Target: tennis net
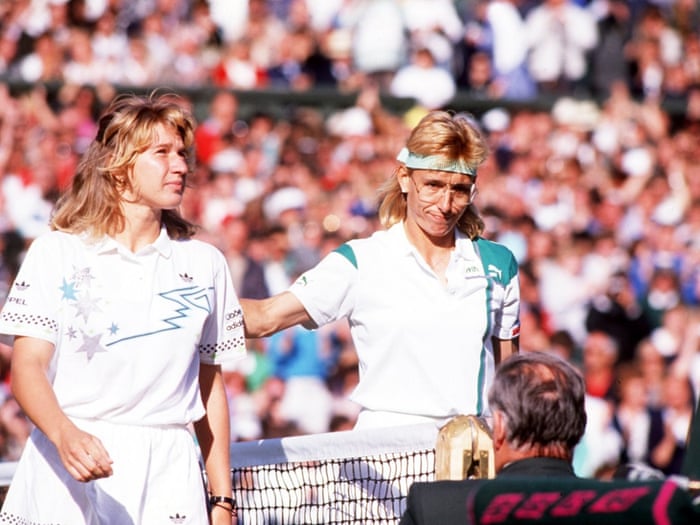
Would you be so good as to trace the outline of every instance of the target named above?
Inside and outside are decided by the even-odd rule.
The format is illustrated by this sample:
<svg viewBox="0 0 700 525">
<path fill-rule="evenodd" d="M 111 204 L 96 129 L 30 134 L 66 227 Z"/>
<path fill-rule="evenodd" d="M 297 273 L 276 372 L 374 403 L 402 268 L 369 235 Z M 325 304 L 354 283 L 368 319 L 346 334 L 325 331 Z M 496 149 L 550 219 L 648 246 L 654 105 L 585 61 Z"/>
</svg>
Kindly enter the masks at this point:
<svg viewBox="0 0 700 525">
<path fill-rule="evenodd" d="M 365 524 L 397 524 L 404 510 L 408 489 L 414 481 L 434 481 L 436 439 L 438 430 L 434 424 L 347 431 L 236 443 L 231 448 L 234 494 L 238 503 L 238 525 Z"/>
</svg>

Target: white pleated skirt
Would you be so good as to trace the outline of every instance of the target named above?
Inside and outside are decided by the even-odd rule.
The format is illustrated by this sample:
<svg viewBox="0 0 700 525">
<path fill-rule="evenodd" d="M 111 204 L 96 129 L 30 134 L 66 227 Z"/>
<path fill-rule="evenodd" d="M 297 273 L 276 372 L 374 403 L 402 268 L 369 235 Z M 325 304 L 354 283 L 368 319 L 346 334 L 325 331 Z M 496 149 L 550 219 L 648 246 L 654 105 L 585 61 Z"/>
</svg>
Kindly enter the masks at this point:
<svg viewBox="0 0 700 525">
<path fill-rule="evenodd" d="M 0 514 L 0 524 L 33 525 L 207 525 L 208 521 L 203 478 L 194 437 L 186 427 L 155 427 L 120 425 L 98 421 L 80 421 L 75 422 L 82 429 L 96 436 L 101 440 L 112 460 L 113 476 L 85 483 L 77 481 L 66 471 L 55 448 L 41 431 L 34 429 L 19 461 Z"/>
</svg>

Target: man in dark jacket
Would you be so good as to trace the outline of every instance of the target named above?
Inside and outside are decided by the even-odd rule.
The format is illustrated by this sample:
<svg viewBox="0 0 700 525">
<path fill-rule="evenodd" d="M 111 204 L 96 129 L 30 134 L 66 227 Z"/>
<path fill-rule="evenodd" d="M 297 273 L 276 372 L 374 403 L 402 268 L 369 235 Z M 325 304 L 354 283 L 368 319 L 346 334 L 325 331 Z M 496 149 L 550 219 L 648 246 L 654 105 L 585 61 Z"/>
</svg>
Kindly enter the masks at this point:
<svg viewBox="0 0 700 525">
<path fill-rule="evenodd" d="M 492 428 L 496 478 L 414 483 L 409 490 L 406 510 L 399 525 L 468 525 L 487 524 L 514 525 L 518 524 L 559 525 L 578 523 L 595 523 L 599 525 L 657 525 L 661 523 L 688 525 L 700 523 L 700 505 L 696 505 L 690 492 L 678 480 L 662 479 L 642 481 L 606 481 L 576 477 L 571 464 L 574 448 L 583 434 L 586 422 L 584 406 L 584 383 L 580 374 L 572 365 L 553 355 L 535 352 L 514 355 L 503 361 L 497 370 L 488 398 L 493 415 Z M 688 466 L 685 471 L 692 477 L 694 473 Z"/>
<path fill-rule="evenodd" d="M 498 367 L 489 395 L 489 402 L 491 410 L 495 470 L 497 478 L 538 477 L 576 479 L 572 464 L 573 450 L 585 431 L 586 417 L 584 402 L 585 388 L 582 376 L 572 365 L 552 354 L 532 352 L 514 355 L 506 360 Z M 480 486 L 478 480 L 413 483 L 408 495 L 407 508 L 400 525 L 469 523 L 467 503 L 470 491 Z"/>
</svg>

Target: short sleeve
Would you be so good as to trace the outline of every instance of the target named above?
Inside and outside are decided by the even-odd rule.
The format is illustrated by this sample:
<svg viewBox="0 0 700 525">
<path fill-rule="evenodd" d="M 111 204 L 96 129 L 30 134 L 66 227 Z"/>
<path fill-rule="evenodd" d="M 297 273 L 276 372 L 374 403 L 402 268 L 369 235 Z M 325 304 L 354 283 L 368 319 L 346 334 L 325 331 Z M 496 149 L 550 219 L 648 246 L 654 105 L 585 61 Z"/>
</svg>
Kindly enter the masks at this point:
<svg viewBox="0 0 700 525">
<path fill-rule="evenodd" d="M 358 269 L 353 250 L 349 244 L 344 244 L 337 250 L 328 254 L 313 268 L 304 273 L 293 283 L 289 289 L 300 301 L 318 327 L 350 315 L 355 302 L 354 298 L 355 286 L 358 276 Z"/>
<path fill-rule="evenodd" d="M 508 340 L 516 338 L 519 334 L 520 330 L 520 318 L 519 313 L 520 301 L 519 278 L 516 260 L 511 255 L 508 274 L 509 278 L 503 285 L 503 299 L 500 312 L 495 317 L 494 335 L 499 339 Z"/>
<path fill-rule="evenodd" d="M 490 290 L 492 302 L 490 306 L 493 318 L 492 335 L 500 339 L 507 340 L 514 339 L 519 335 L 520 327 L 519 309 L 520 305 L 519 274 L 518 263 L 511 251 L 503 245 L 480 238 L 478 238 L 475 243 L 483 264 L 485 272 L 491 283 Z"/>
<path fill-rule="evenodd" d="M 201 339 L 198 347 L 201 363 L 218 365 L 225 363 L 231 363 L 243 358 L 246 353 L 245 339 L 242 309 L 232 283 L 231 275 L 227 264 L 222 254 L 216 250 L 212 250 L 214 302 L 212 311 L 204 325 Z"/>
<path fill-rule="evenodd" d="M 35 337 L 56 344 L 58 337 L 58 313 L 62 303 L 69 299 L 74 291 L 70 283 L 60 282 L 58 277 L 60 270 L 60 246 L 57 235 L 52 233 L 35 239 L 29 247 L 15 280 L 13 283 L 0 313 L 0 333 L 17 336 L 17 335 Z"/>
</svg>

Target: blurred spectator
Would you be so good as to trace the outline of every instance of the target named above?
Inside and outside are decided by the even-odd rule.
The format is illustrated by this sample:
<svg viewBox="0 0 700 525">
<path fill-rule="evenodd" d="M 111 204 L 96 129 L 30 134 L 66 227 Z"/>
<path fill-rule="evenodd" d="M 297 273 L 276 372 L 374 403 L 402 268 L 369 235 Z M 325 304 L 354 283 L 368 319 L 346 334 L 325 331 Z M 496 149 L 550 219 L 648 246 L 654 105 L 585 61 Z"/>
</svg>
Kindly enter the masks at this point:
<svg viewBox="0 0 700 525">
<path fill-rule="evenodd" d="M 693 33 L 696 28 L 700 27 L 700 5 L 696 2 L 692 0 L 677 0 L 672 2 L 668 13 L 670 23 L 677 28 L 681 35 L 686 36 Z"/>
<path fill-rule="evenodd" d="M 272 375 L 281 378 L 285 384 L 284 394 L 281 400 L 280 413 L 284 419 L 293 423 L 304 433 L 314 433 L 329 432 L 333 410 L 333 401 L 328 384 L 329 373 L 335 365 L 338 357 L 327 338 L 328 330 L 310 330 L 300 327 L 292 327 L 267 338 L 266 352 L 272 364 Z"/>
<path fill-rule="evenodd" d="M 686 94 L 693 89 L 692 87 L 700 82 L 700 41 L 697 32 L 690 32 L 684 35 L 684 51 L 681 59 L 681 63 L 686 79 L 688 86 Z M 698 6 L 695 4 L 696 14 L 698 11 Z M 684 1 L 677 4 L 687 3 Z"/>
<path fill-rule="evenodd" d="M 282 226 L 278 224 L 269 227 L 263 234 L 264 238 L 266 259 L 263 262 L 263 267 L 265 282 L 271 296 L 285 290 L 291 285 L 293 274 L 290 265 L 289 255 L 290 249 L 289 244 L 288 231 Z"/>
<path fill-rule="evenodd" d="M 664 402 L 663 395 L 664 383 L 666 376 L 672 368 L 666 361 L 663 356 L 647 337 L 637 345 L 634 363 L 638 366 L 644 379 L 648 405 L 652 408 L 661 409 Z M 680 360 L 677 360 L 672 367 L 675 367 L 680 364 Z"/>
<path fill-rule="evenodd" d="M 97 20 L 90 41 L 90 46 L 93 51 L 95 60 L 99 63 L 105 64 L 106 68 L 111 71 L 120 68 L 123 59 L 128 53 L 128 47 L 129 43 L 126 33 L 118 24 L 118 12 L 114 9 L 106 9 Z"/>
<path fill-rule="evenodd" d="M 48 231 L 49 220 L 55 203 L 57 184 L 57 180 L 55 171 L 56 167 L 49 158 L 38 156 L 35 163 L 22 169 L 15 171 L 9 170 L 2 179 L 0 183 L 0 189 L 8 218 L 24 238 L 33 239 L 43 232 Z M 38 132 L 37 139 L 46 137 L 47 131 L 35 128 L 31 131 Z"/>
<path fill-rule="evenodd" d="M 67 54 L 68 58 L 63 68 L 63 79 L 68 83 L 76 85 L 90 85 L 94 86 L 116 80 L 114 76 L 118 69 L 115 65 L 110 63 L 106 56 L 95 55 L 88 30 L 80 28 L 73 28 L 67 46 Z"/>
<path fill-rule="evenodd" d="M 587 416 L 586 428 L 582 439 L 574 451 L 574 470 L 578 476 L 589 478 L 604 478 L 618 466 L 620 450 L 622 443 L 621 437 L 614 427 L 612 420 L 614 405 L 601 398 L 586 393 L 585 404 Z"/>
<path fill-rule="evenodd" d="M 256 401 L 248 389 L 245 375 L 239 368 L 238 363 L 236 367 L 224 367 L 222 375 L 229 404 L 231 432 L 231 441 L 246 441 L 262 438 L 263 431 Z"/>
<path fill-rule="evenodd" d="M 608 334 L 615 339 L 619 349 L 618 362 L 626 362 L 634 359 L 638 344 L 644 339 L 650 335 L 653 327 L 637 299 L 625 273 L 619 272 L 612 276 L 605 291 L 593 297 L 589 304 L 586 319 L 586 329 L 590 332 L 600 331 Z"/>
<path fill-rule="evenodd" d="M 614 403 L 617 398 L 617 378 L 616 365 L 618 358 L 618 350 L 615 340 L 604 332 L 591 332 L 585 339 L 582 350 L 583 359 L 582 368 L 587 394 L 593 397 L 605 400 L 609 403 Z"/>
<path fill-rule="evenodd" d="M 195 134 L 197 161 L 209 166 L 215 155 L 225 150 L 229 144 L 230 138 L 234 131 L 234 125 L 238 119 L 239 102 L 235 94 L 228 90 L 218 90 L 212 96 L 207 115 L 197 128 Z"/>
<path fill-rule="evenodd" d="M 459 57 L 465 62 L 457 64 L 458 84 L 474 89 L 473 69 L 476 65 L 474 61 L 478 53 L 485 53 L 489 61 L 489 67 L 492 71 L 492 88 L 489 94 L 494 98 L 501 98 L 515 100 L 529 99 L 536 96 L 536 87 L 527 68 L 527 56 L 528 46 L 524 23 L 517 0 L 479 0 L 474 8 L 474 13 L 467 21 L 464 32 L 465 57 Z M 459 75 L 462 69 L 472 73 Z M 481 68 L 485 67 L 482 63 Z"/>
<path fill-rule="evenodd" d="M 668 367 L 671 373 L 678 375 L 688 375 L 693 392 L 693 399 L 697 401 L 700 394 L 700 321 L 698 317 L 698 310 L 694 308 L 688 310 L 688 314 L 685 323 L 685 330 L 678 354 Z M 668 364 L 667 360 L 655 346 L 650 342 L 666 366 Z"/>
<path fill-rule="evenodd" d="M 208 0 L 211 20 L 217 27 L 221 34 L 222 41 L 226 43 L 234 41 L 242 37 L 246 31 L 249 13 L 249 4 L 248 0 Z"/>
<path fill-rule="evenodd" d="M 599 38 L 599 42 L 591 52 L 591 69 L 590 73 L 592 94 L 597 97 L 606 98 L 610 96 L 612 85 L 618 81 L 628 84 L 631 80 L 631 61 L 626 52 L 626 47 L 632 35 L 633 23 L 631 8 L 627 0 L 603 0 L 594 4 L 600 11 L 596 13 Z"/>
<path fill-rule="evenodd" d="M 262 416 L 263 435 L 268 438 L 277 438 L 298 435 L 302 434 L 297 424 L 286 419 L 281 409 L 282 403 L 286 388 L 284 380 L 278 376 L 270 375 L 265 381 L 261 389 L 262 395 L 257 397 L 259 403 L 258 408 L 259 412 Z"/>
<path fill-rule="evenodd" d="M 690 337 L 693 342 L 697 341 L 692 332 L 693 324 L 689 309 L 685 305 L 677 304 L 663 311 L 659 318 L 659 323 L 652 331 L 650 337 L 650 341 L 669 364 L 673 363 L 682 353 L 686 344 L 685 337 Z"/>
<path fill-rule="evenodd" d="M 274 12 L 270 7 L 270 2 L 265 0 L 248 0 L 248 20 L 242 37 L 249 39 L 251 43 L 251 58 L 258 68 L 263 71 L 272 66 L 281 47 L 284 37 L 287 32 L 285 24 Z"/>
<path fill-rule="evenodd" d="M 327 380 L 329 389 L 333 398 L 333 413 L 337 416 L 343 418 L 343 422 L 349 424 L 354 427 L 361 408 L 359 404 L 350 399 L 350 395 L 359 382 L 359 361 L 353 345 L 348 324 L 341 322 L 329 324 L 327 333 L 328 341 L 335 354 L 335 366 L 331 369 Z M 331 427 L 335 424 L 332 419 Z"/>
<path fill-rule="evenodd" d="M 3 34 L 4 35 L 0 35 L 0 75 L 7 76 L 9 77 L 11 72 L 11 65 L 17 53 L 17 43 L 14 39 Z"/>
<path fill-rule="evenodd" d="M 665 67 L 679 63 L 682 55 L 682 40 L 678 31 L 669 24 L 660 7 L 653 5 L 647 5 L 633 29 L 631 40 L 626 47 L 626 54 L 631 60 L 633 67 L 632 85 L 634 94 L 645 97 L 660 97 L 662 93 L 662 85 Z"/>
<path fill-rule="evenodd" d="M 247 39 L 242 38 L 227 43 L 212 73 L 213 81 L 215 85 L 226 88 L 252 89 L 264 86 L 266 79 L 265 72 L 260 70 L 251 58 L 251 44 Z"/>
<path fill-rule="evenodd" d="M 469 96 L 479 100 L 486 100 L 499 98 L 499 88 L 495 80 L 491 59 L 489 55 L 484 52 L 475 52 L 471 56 L 468 62 L 466 74 L 464 90 Z"/>
<path fill-rule="evenodd" d="M 663 417 L 661 410 L 649 407 L 643 374 L 636 365 L 628 363 L 619 368 L 619 377 L 618 392 L 619 402 L 616 406 L 613 419 L 615 427 L 622 437 L 622 445 L 619 464 L 635 464 L 640 463 L 656 468 L 660 468 L 659 455 L 663 453 L 665 464 L 666 448 L 662 443 L 665 433 Z"/>
<path fill-rule="evenodd" d="M 687 375 L 683 374 L 668 374 L 664 382 L 663 399 L 664 445 L 665 450 L 656 450 L 654 460 L 665 475 L 680 474 L 687 444 L 688 435 L 692 418 L 695 412 L 695 399 L 691 385 Z"/>
<path fill-rule="evenodd" d="M 171 64 L 174 58 L 175 53 L 165 29 L 163 20 L 155 10 L 140 20 L 137 26 L 133 31 L 141 37 L 144 41 L 152 71 L 156 78 L 161 78 L 161 76 Z"/>
<path fill-rule="evenodd" d="M 643 374 L 635 364 L 626 364 L 620 370 L 620 401 L 615 412 L 614 423 L 623 438 L 623 446 L 621 450 L 620 463 L 641 463 L 660 470 L 665 474 L 680 474 L 691 419 L 694 412 L 694 403 L 690 382 L 685 374 L 667 374 L 663 381 L 663 404 L 657 408 L 650 406 Z"/>
<path fill-rule="evenodd" d="M 540 261 L 538 285 L 542 308 L 548 313 L 551 326 L 554 330 L 567 330 L 578 345 L 582 344 L 587 335 L 585 326 L 586 309 L 593 291 L 583 272 L 581 248 L 572 240 L 557 245 L 553 256 Z M 541 278 L 546 275 L 545 279 Z"/>
<path fill-rule="evenodd" d="M 339 26 L 352 32 L 352 56 L 354 65 L 360 72 L 373 78 L 383 90 L 387 88 L 393 75 L 405 62 L 408 51 L 408 40 L 400 5 L 397 0 L 361 0 L 353 2 L 345 2 L 338 13 L 337 22 Z"/>
<path fill-rule="evenodd" d="M 47 32 L 37 36 L 32 42 L 32 51 L 28 54 L 22 56 L 17 64 L 17 72 L 15 76 L 22 81 L 31 83 L 40 82 L 60 81 L 64 79 L 64 68 L 71 64 L 71 61 L 65 62 L 62 56 L 62 51 L 60 47 L 55 45 L 51 34 Z M 69 54 L 78 52 L 72 49 L 74 44 L 71 41 Z M 72 29 L 70 33 L 74 33 L 77 29 Z"/>
<path fill-rule="evenodd" d="M 643 293 L 642 306 L 646 314 L 650 320 L 653 328 L 659 328 L 663 324 L 663 320 L 667 312 L 681 305 L 681 301 L 680 284 L 676 273 L 670 268 L 661 267 L 654 269 L 648 287 Z M 676 352 L 670 346 L 663 349 L 668 353 L 669 357 Z M 659 334 L 666 334 L 668 330 L 662 330 Z"/>
<path fill-rule="evenodd" d="M 205 42 L 205 36 L 196 28 L 189 25 L 182 25 L 175 30 L 177 36 L 170 40 L 170 44 L 174 53 L 171 64 L 163 70 L 160 82 L 173 83 L 182 86 L 197 86 L 206 85 L 210 78 L 213 65 L 205 59 L 201 52 Z"/>
<path fill-rule="evenodd" d="M 549 339 L 550 346 L 547 351 L 555 354 L 567 361 L 575 364 L 581 368 L 581 352 L 573 339 L 568 332 L 559 330 L 553 333 Z"/>
<path fill-rule="evenodd" d="M 399 68 L 391 82 L 389 90 L 392 95 L 399 97 L 413 98 L 422 107 L 428 109 L 441 109 L 452 99 L 456 92 L 456 85 L 453 77 L 445 68 L 438 65 L 433 53 L 428 47 L 421 45 L 412 51 L 410 62 Z"/>
<path fill-rule="evenodd" d="M 264 269 L 262 265 L 248 254 L 249 227 L 243 216 L 229 215 L 224 218 L 221 229 L 222 237 L 222 250 L 226 256 L 232 275 L 234 287 L 239 297 L 259 299 L 270 296 L 265 278 Z"/>
<path fill-rule="evenodd" d="M 448 68 L 452 62 L 453 48 L 460 39 L 463 32 L 463 23 L 452 0 L 403 0 L 399 3 L 401 7 L 401 16 L 409 35 L 410 45 L 415 48 L 424 46 L 431 50 L 435 62 L 439 67 Z"/>
<path fill-rule="evenodd" d="M 589 11 L 571 0 L 543 0 L 527 14 L 525 21 L 529 53 L 528 70 L 537 84 L 540 92 L 552 94 L 568 94 L 574 92 L 586 92 L 585 77 L 587 71 L 587 55 L 598 43 L 598 32 L 595 20 Z"/>
<path fill-rule="evenodd" d="M 312 73 L 309 67 L 312 57 L 316 51 L 316 43 L 313 35 L 309 30 L 299 29 L 288 33 L 284 36 L 276 57 L 265 73 L 267 83 L 270 87 L 279 88 L 284 88 L 296 91 L 308 90 L 316 84 L 315 78 L 324 79 L 317 85 L 326 84 L 331 75 L 329 71 L 330 63 L 326 64 L 325 71 L 318 70 Z"/>
<path fill-rule="evenodd" d="M 147 85 L 154 84 L 159 78 L 159 69 L 158 65 L 149 54 L 146 41 L 141 35 L 131 35 L 128 39 L 128 47 L 127 51 L 121 58 L 118 68 L 119 74 L 115 75 L 114 81 L 120 84 L 131 85 Z"/>
<path fill-rule="evenodd" d="M 13 396 L 8 396 L 0 404 L 0 461 L 18 461 L 25 444 L 33 427 Z"/>
<path fill-rule="evenodd" d="M 538 277 L 534 272 L 533 265 L 526 262 L 520 266 L 521 321 L 521 330 L 520 347 L 521 351 L 545 351 L 550 345 L 550 337 L 553 331 L 548 313 L 543 307 L 538 288 Z"/>
</svg>

